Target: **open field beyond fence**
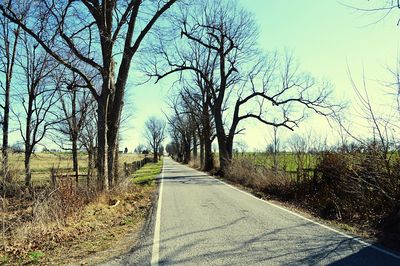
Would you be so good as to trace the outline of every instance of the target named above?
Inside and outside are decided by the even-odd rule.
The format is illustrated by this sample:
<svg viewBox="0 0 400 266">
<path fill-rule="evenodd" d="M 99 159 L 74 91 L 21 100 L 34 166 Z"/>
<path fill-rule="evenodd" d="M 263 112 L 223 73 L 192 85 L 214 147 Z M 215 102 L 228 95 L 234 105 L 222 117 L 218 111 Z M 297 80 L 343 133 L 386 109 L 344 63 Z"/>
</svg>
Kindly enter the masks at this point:
<svg viewBox="0 0 400 266">
<path fill-rule="evenodd" d="M 31 163 L 32 181 L 33 185 L 42 184 L 46 184 L 50 182 L 50 172 L 52 168 L 56 169 L 58 173 L 68 175 L 68 174 L 73 175 L 72 166 L 72 155 L 68 153 L 55 153 L 39 152 L 32 155 Z M 23 182 L 24 176 L 24 153 L 10 153 L 10 170 L 13 174 L 13 178 L 17 181 Z M 119 154 L 119 162 L 120 168 L 122 171 L 124 163 L 131 163 L 143 159 L 145 155 L 128 153 L 128 154 Z M 78 157 L 79 165 L 79 175 L 87 175 L 88 159 L 87 153 L 79 153 Z"/>
</svg>

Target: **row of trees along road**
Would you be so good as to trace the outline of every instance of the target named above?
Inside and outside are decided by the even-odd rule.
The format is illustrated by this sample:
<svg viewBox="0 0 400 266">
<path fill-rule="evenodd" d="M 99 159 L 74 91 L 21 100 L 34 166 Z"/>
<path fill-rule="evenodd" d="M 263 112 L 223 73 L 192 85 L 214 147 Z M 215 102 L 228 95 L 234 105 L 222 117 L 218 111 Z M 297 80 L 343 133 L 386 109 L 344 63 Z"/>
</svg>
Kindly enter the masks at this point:
<svg viewBox="0 0 400 266">
<path fill-rule="evenodd" d="M 64 121 L 67 128 L 57 128 L 62 132 L 69 134 L 72 140 L 72 146 L 76 147 L 77 131 L 89 131 L 83 127 L 84 121 L 82 114 L 74 117 L 78 110 L 86 112 L 88 107 L 84 104 L 78 108 L 81 103 L 90 101 L 87 94 L 78 96 L 84 101 L 78 100 L 77 89 L 90 91 L 90 99 L 96 103 L 97 113 L 97 143 L 85 143 L 86 147 L 91 149 L 97 144 L 97 182 L 99 190 L 107 190 L 117 176 L 114 170 L 117 160 L 118 135 L 125 91 L 132 60 L 137 54 L 145 38 L 155 27 L 156 22 L 161 19 L 169 8 L 179 1 L 175 0 L 156 1 L 144 0 L 101 0 L 64 1 L 44 0 L 42 1 L 2 1 L 0 4 L 2 44 L 2 68 L 6 78 L 4 84 L 5 104 L 1 106 L 4 111 L 3 122 L 3 172 L 8 173 L 8 125 L 10 109 L 9 96 L 12 89 L 13 66 L 19 60 L 25 71 L 28 99 L 23 101 L 26 120 L 20 120 L 21 128 L 26 125 L 25 132 L 21 132 L 25 145 L 26 186 L 31 186 L 29 159 L 35 145 L 41 141 L 51 127 Z M 60 120 L 49 107 L 60 100 L 65 117 Z M 69 91 L 65 94 L 56 92 L 55 88 L 63 85 Z M 60 75 L 73 78 L 65 80 Z M 49 122 L 48 116 L 56 116 Z M 20 40 L 22 49 L 18 47 Z M 50 85 L 49 81 L 57 83 Z"/>
<path fill-rule="evenodd" d="M 257 47 L 258 29 L 252 15 L 238 5 L 236 1 L 213 1 L 209 0 L 197 5 L 194 11 L 184 10 L 177 16 L 181 37 L 172 45 L 167 47 L 161 42 L 152 52 L 157 55 L 157 60 L 151 61 L 146 72 L 158 80 L 177 73 L 182 92 L 172 102 L 173 115 L 169 119 L 173 143 L 168 147 L 169 152 L 175 153 L 180 160 L 187 162 L 190 158 L 191 141 L 194 145 L 193 151 L 197 150 L 194 135 L 199 136 L 202 144 L 200 151 L 204 149 L 205 157 L 201 159 L 203 168 L 210 168 L 205 162 L 211 162 L 210 144 L 212 140 L 214 131 L 218 142 L 220 167 L 220 175 L 225 173 L 232 159 L 234 137 L 245 129 L 239 126 L 244 119 L 255 119 L 264 124 L 276 127 L 284 127 L 292 131 L 307 116 L 310 111 L 325 116 L 331 115 L 339 110 L 340 106 L 330 102 L 331 88 L 327 82 L 318 82 L 308 74 L 301 72 L 293 57 L 288 54 L 272 53 L 266 55 Z M 168 67 L 168 71 L 160 71 Z"/>
</svg>

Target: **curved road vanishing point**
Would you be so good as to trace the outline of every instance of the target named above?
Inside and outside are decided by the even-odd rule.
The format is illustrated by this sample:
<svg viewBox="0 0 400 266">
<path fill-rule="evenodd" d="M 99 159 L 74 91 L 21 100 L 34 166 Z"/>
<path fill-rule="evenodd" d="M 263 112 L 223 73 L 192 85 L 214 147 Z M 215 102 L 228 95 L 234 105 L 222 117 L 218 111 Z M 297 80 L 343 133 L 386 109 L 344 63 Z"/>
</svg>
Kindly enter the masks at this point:
<svg viewBox="0 0 400 266">
<path fill-rule="evenodd" d="M 142 239 L 143 244 L 129 255 L 109 261 L 106 265 L 249 265 L 400 265 L 400 255 L 350 236 L 324 225 L 320 224 L 272 203 L 257 198 L 236 188 L 200 172 L 179 164 L 166 157 L 160 182 L 157 209 L 151 219 L 149 237 Z"/>
</svg>

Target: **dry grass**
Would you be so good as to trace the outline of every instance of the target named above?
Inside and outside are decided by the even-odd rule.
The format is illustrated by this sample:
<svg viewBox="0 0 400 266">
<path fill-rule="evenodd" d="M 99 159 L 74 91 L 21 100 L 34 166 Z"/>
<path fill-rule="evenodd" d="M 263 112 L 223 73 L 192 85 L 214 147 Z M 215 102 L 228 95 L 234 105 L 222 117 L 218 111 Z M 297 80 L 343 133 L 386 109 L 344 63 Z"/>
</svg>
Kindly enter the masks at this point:
<svg viewBox="0 0 400 266">
<path fill-rule="evenodd" d="M 291 179 L 285 176 L 285 172 L 281 171 L 275 171 L 269 168 L 265 167 L 256 166 L 251 159 L 247 158 L 243 158 L 239 159 L 235 159 L 229 169 L 226 175 L 227 179 L 235 183 L 238 183 L 246 187 L 248 187 L 258 192 L 260 192 L 275 195 L 281 195 L 285 190 L 285 194 L 286 193 L 291 190 Z"/>
<path fill-rule="evenodd" d="M 34 185 L 43 185 L 48 184 L 49 180 L 50 171 L 52 168 L 57 169 L 61 172 L 72 172 L 72 155 L 68 153 L 56 153 L 40 152 L 32 155 L 31 163 L 32 181 Z M 18 182 L 23 182 L 24 176 L 24 153 L 10 153 L 10 169 L 12 169 L 12 174 Z M 119 160 L 121 168 L 125 161 L 131 163 L 131 162 L 139 160 L 143 158 L 143 155 L 129 153 L 127 154 L 119 154 Z M 79 165 L 79 169 L 82 174 L 86 174 L 87 170 L 88 158 L 87 154 L 83 153 L 78 154 Z"/>
<path fill-rule="evenodd" d="M 139 229 L 151 206 L 153 195 L 156 189 L 155 181 L 138 184 L 133 182 L 129 179 L 126 179 L 108 193 L 97 194 L 92 191 L 74 187 L 73 183 L 61 183 L 55 190 L 47 189 L 36 195 L 34 199 L 18 198 L 10 199 L 7 205 L 11 206 L 6 210 L 2 210 L 2 215 L 5 219 L 5 223 L 8 228 L 5 237 L 6 242 L 5 246 L 1 243 L 0 263 L 15 265 L 35 263 L 54 265 L 59 265 L 78 261 L 92 254 L 112 248 L 118 241 L 121 253 L 124 248 L 132 246 L 135 239 L 132 235 Z M 158 172 L 152 164 L 146 165 L 143 169 L 149 168 L 155 174 L 147 176 L 149 180 L 154 178 L 161 168 L 161 163 L 156 165 Z M 130 240 L 125 239 L 129 234 Z"/>
</svg>

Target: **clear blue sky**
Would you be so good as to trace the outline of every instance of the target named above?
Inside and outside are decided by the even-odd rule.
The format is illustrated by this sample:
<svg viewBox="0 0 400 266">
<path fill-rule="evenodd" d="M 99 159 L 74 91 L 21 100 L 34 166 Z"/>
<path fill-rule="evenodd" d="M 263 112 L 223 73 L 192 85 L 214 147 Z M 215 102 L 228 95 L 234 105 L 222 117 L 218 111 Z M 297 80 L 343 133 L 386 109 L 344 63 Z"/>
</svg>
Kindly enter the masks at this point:
<svg viewBox="0 0 400 266">
<path fill-rule="evenodd" d="M 389 79 L 386 68 L 388 66 L 394 67 L 397 59 L 400 40 L 399 36 L 400 27 L 396 26 L 399 13 L 395 13 L 379 23 L 375 23 L 383 14 L 359 12 L 334 0 L 317 1 L 313 0 L 240 0 L 241 5 L 253 13 L 260 28 L 259 46 L 267 52 L 270 51 L 286 49 L 293 53 L 300 63 L 302 69 L 310 73 L 317 78 L 329 80 L 333 84 L 336 97 L 351 100 L 353 94 L 348 74 L 348 66 L 356 80 L 360 81 L 363 68 L 369 81 Z M 150 115 L 163 116 L 162 110 L 168 111 L 165 101 L 171 85 L 168 81 L 155 85 L 149 83 L 141 86 L 133 86 L 126 101 L 126 108 L 135 108 L 134 117 L 127 123 L 127 128 L 124 132 L 122 146 L 132 149 L 142 142 L 143 123 Z M 247 128 L 246 134 L 237 138 L 245 140 L 251 149 L 264 149 L 269 133 L 268 127 L 259 125 L 255 122 L 249 122 L 243 125 Z M 312 130 L 322 136 L 327 134 L 333 142 L 335 138 L 334 132 L 323 119 L 313 118 L 302 125 L 298 132 Z M 355 1 L 343 0 L 342 3 L 360 7 L 372 7 L 370 1 Z M 376 94 L 381 101 L 382 89 L 375 81 L 371 89 L 371 95 Z M 288 136 L 286 132 L 282 132 L 284 136 Z"/>
</svg>

